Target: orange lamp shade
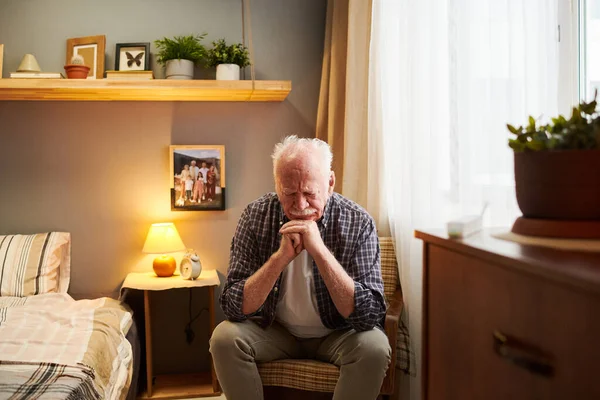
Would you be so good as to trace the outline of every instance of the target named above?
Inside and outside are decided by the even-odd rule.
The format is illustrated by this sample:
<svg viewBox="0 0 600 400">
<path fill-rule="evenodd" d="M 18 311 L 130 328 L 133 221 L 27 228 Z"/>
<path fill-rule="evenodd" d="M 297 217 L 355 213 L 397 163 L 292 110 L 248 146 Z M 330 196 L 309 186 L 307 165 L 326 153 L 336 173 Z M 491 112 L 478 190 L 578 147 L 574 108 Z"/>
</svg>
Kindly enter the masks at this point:
<svg viewBox="0 0 600 400">
<path fill-rule="evenodd" d="M 172 276 L 176 268 L 176 263 L 174 257 L 165 254 L 186 250 L 186 248 L 180 237 L 174 223 L 158 223 L 152 225 L 148 233 L 142 252 L 148 254 L 161 254 L 161 256 L 155 258 L 153 262 L 153 269 L 157 276 L 162 277 Z"/>
</svg>

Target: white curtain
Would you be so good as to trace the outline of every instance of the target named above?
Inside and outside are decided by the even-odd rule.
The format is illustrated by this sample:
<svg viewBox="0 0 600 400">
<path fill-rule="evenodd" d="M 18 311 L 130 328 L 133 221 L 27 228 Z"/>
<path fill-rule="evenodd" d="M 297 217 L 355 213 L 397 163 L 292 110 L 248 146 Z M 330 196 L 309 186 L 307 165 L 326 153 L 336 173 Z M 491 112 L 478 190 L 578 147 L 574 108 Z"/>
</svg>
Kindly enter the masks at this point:
<svg viewBox="0 0 600 400">
<path fill-rule="evenodd" d="M 383 177 L 383 185 L 372 189 L 387 207 L 392 232 L 395 237 L 408 324 L 420 371 L 421 345 L 422 247 L 413 236 L 414 229 L 444 228 L 447 220 L 467 214 L 479 213 L 485 202 L 489 204 L 483 223 L 488 226 L 510 226 L 519 213 L 515 200 L 512 154 L 507 145 L 508 133 L 505 123 L 524 124 L 528 115 L 553 116 L 557 111 L 558 64 L 556 0 L 375 0 L 373 10 L 369 96 L 369 148 L 376 149 L 382 157 L 369 159 L 368 171 L 378 171 Z M 420 376 L 411 381 L 411 398 L 420 399 Z"/>
</svg>

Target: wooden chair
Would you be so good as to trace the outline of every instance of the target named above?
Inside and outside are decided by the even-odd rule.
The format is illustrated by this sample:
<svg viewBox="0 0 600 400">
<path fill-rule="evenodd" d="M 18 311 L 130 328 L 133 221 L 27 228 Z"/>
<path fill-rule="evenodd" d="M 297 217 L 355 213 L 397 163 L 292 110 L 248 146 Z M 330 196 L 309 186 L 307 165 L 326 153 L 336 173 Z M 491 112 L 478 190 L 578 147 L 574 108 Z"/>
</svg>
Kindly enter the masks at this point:
<svg viewBox="0 0 600 400">
<path fill-rule="evenodd" d="M 282 392 L 286 392 L 286 397 L 294 397 L 293 392 L 304 391 L 302 398 L 318 399 L 332 398 L 325 393 L 333 393 L 336 384 L 339 377 L 339 368 L 332 364 L 315 360 L 297 359 L 285 359 L 257 364 L 265 391 L 265 400 L 271 392 L 273 398 L 282 399 Z M 384 326 L 392 351 L 392 358 L 385 378 L 383 382 L 380 394 L 387 396 L 395 393 L 396 353 L 398 326 L 403 306 L 402 292 L 400 286 L 398 275 L 398 267 L 392 241 L 389 237 L 380 238 L 382 276 L 384 283 L 384 290 L 388 305 Z M 308 397 L 306 391 L 313 392 L 312 396 Z M 278 388 L 287 388 L 295 390 L 287 391 Z"/>
</svg>

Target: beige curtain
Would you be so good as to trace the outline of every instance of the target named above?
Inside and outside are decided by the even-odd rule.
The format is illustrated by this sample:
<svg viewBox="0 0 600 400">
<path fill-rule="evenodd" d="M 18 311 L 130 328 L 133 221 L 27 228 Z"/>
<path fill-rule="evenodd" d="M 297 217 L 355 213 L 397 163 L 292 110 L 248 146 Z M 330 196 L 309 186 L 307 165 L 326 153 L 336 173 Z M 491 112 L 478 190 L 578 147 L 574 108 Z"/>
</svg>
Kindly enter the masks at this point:
<svg viewBox="0 0 600 400">
<path fill-rule="evenodd" d="M 389 234 L 387 213 L 384 212 L 379 170 L 380 161 L 378 149 L 373 148 L 369 139 L 369 118 L 373 118 L 369 111 L 369 107 L 370 77 L 369 70 L 372 6 L 372 0 L 328 0 L 326 29 L 322 75 L 318 111 L 316 136 L 330 144 L 334 155 L 333 168 L 336 175 L 336 191 L 364 206 L 374 218 L 381 234 Z"/>
</svg>

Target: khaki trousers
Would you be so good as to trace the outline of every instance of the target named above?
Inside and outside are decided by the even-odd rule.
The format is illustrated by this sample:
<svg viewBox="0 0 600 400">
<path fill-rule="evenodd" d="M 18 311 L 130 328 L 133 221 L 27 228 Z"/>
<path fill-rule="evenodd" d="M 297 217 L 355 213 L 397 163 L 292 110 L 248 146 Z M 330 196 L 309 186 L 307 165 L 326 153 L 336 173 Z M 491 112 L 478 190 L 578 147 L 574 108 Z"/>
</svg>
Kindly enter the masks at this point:
<svg viewBox="0 0 600 400">
<path fill-rule="evenodd" d="M 387 337 L 380 329 L 376 328 L 369 331 L 360 332 L 350 329 L 336 331 L 323 338 L 309 339 L 296 338 L 277 322 L 265 330 L 252 321 L 236 322 L 224 321 L 216 327 L 210 340 L 210 349 L 218 378 L 227 400 L 263 400 L 263 389 L 256 363 L 265 362 L 281 359 L 310 358 L 334 364 L 340 368 L 340 377 L 335 388 L 333 400 L 373 400 L 377 398 L 391 358 L 391 351 Z"/>
</svg>

